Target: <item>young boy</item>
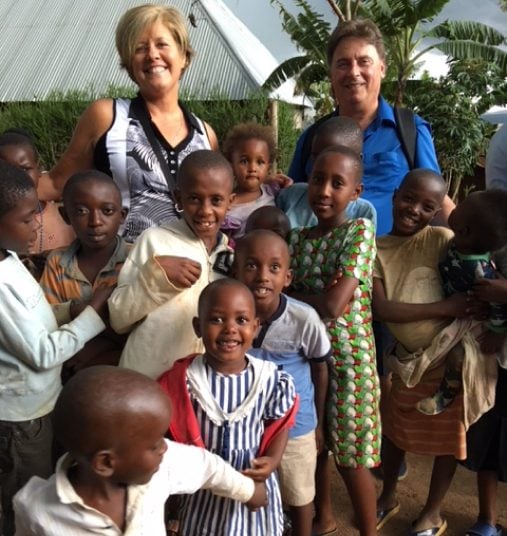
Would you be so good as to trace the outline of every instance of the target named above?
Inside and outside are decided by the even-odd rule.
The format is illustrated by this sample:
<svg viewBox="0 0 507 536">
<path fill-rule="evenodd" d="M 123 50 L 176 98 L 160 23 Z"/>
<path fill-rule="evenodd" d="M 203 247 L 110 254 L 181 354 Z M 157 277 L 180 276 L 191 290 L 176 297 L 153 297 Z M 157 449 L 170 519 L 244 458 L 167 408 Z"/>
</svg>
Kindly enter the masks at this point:
<svg viewBox="0 0 507 536">
<path fill-rule="evenodd" d="M 324 149 L 340 145 L 346 146 L 360 154 L 362 153 L 363 143 L 363 133 L 358 125 L 353 119 L 343 116 L 330 118 L 319 126 L 312 140 L 311 157 L 313 161 Z M 317 219 L 309 205 L 307 195 L 308 183 L 297 183 L 281 190 L 276 200 L 276 205 L 287 214 L 292 229 L 296 228 L 313 226 L 317 224 Z M 362 218 L 369 218 L 376 226 L 376 211 L 372 204 L 366 200 L 359 198 L 350 202 L 347 208 L 347 215 L 349 219 Z"/>
<path fill-rule="evenodd" d="M 67 182 L 63 191 L 63 206 L 61 210 L 62 217 L 75 231 L 77 238 L 69 247 L 56 249 L 49 254 L 40 283 L 48 301 L 52 304 L 59 324 L 65 323 L 79 314 L 89 302 L 96 288 L 105 285 L 111 287 L 116 286 L 119 271 L 127 256 L 127 244 L 117 233 L 126 216 L 126 209 L 122 208 L 120 191 L 110 177 L 99 171 L 90 170 L 74 174 Z M 64 365 L 65 376 L 69 376 L 84 366 L 90 366 L 96 364 L 117 364 L 126 338 L 115 334 L 110 328 L 87 343 L 83 349 Z"/>
<path fill-rule="evenodd" d="M 54 409 L 55 435 L 68 451 L 58 462 L 55 474 L 47 480 L 35 477 L 17 494 L 15 501 L 17 536 L 71 534 L 76 536 L 94 534 L 109 536 L 122 534 L 136 536 L 165 536 L 164 517 L 164 503 L 169 495 L 175 493 L 192 493 L 202 487 L 220 495 L 244 502 L 251 508 L 263 506 L 266 500 L 264 485 L 238 473 L 217 456 L 199 448 L 179 444 L 163 439 L 171 416 L 170 403 L 156 382 L 136 372 L 109 366 L 97 366 L 79 372 L 64 387 Z"/>
<path fill-rule="evenodd" d="M 105 326 L 98 313 L 104 314 L 110 289 L 98 289 L 87 307 L 71 322 L 59 329 L 54 315 L 39 286 L 18 258 L 17 252 L 26 252 L 36 233 L 37 227 L 35 218 L 38 204 L 35 187 L 30 177 L 21 170 L 0 160 L 0 374 L 2 381 L 0 392 L 0 484 L 2 499 L 3 534 L 9 536 L 14 533 L 12 498 L 16 492 L 33 475 L 48 476 L 52 470 L 52 435 L 50 415 L 61 387 L 60 376 L 61 364 L 82 348 L 85 343 L 103 330 Z"/>
<path fill-rule="evenodd" d="M 203 341 L 206 352 L 178 360 L 171 369 L 159 378 L 159 382 L 170 398 L 174 409 L 174 418 L 169 427 L 169 433 L 174 440 L 205 447 L 209 450 L 217 453 L 237 469 L 257 480 L 265 480 L 268 497 L 268 506 L 253 514 L 236 501 L 213 497 L 207 492 L 201 491 L 186 499 L 182 512 L 181 533 L 196 536 L 221 536 L 253 534 L 257 535 L 282 536 L 283 518 L 278 482 L 275 474 L 281 459 L 295 411 L 295 391 L 291 377 L 270 362 L 264 361 L 247 354 L 258 326 L 253 296 L 245 285 L 234 279 L 224 278 L 213 282 L 204 289 L 199 299 L 198 316 L 194 320 L 194 328 Z"/>
<path fill-rule="evenodd" d="M 325 326 L 314 309 L 307 305 L 284 295 L 282 291 L 290 285 L 292 277 L 288 245 L 280 236 L 269 230 L 257 230 L 249 233 L 237 243 L 234 268 L 237 278 L 248 286 L 253 293 L 261 328 L 248 353 L 272 362 L 293 376 L 300 403 L 295 426 L 289 432 L 289 440 L 279 470 L 282 498 L 285 505 L 290 507 L 293 536 L 310 536 L 312 531 L 312 504 L 315 494 L 315 474 L 317 454 L 323 446 L 324 407 L 328 380 L 327 361 L 331 354 L 331 347 Z"/>
<path fill-rule="evenodd" d="M 232 168 L 225 158 L 217 152 L 201 150 L 192 153 L 183 161 L 178 171 L 176 193 L 178 209 L 182 214 L 182 218 L 147 230 L 138 238 L 119 275 L 118 285 L 109 302 L 112 328 L 119 333 L 130 333 L 120 360 L 120 366 L 133 369 L 155 378 L 171 367 L 175 360 L 191 352 L 202 351 L 202 345 L 192 329 L 192 318 L 197 314 L 197 304 L 200 292 L 210 282 L 227 274 L 231 260 L 232 252 L 227 245 L 227 238 L 219 229 L 232 199 L 233 181 Z"/>
</svg>

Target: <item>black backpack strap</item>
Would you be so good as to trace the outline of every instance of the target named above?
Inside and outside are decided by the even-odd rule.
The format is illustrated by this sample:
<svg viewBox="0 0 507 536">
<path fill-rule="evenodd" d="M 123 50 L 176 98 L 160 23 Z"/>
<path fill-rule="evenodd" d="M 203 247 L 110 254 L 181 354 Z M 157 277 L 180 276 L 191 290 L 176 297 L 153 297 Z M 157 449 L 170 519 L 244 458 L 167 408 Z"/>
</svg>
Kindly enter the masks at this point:
<svg viewBox="0 0 507 536">
<path fill-rule="evenodd" d="M 311 155 L 311 148 L 314 135 L 319 126 L 324 122 L 330 118 L 336 115 L 336 111 L 324 116 L 319 119 L 308 128 L 303 144 L 301 151 L 301 164 L 304 170 L 306 169 L 306 165 Z"/>
<path fill-rule="evenodd" d="M 400 140 L 404 154 L 411 170 L 415 168 L 416 141 L 417 137 L 417 132 L 414 113 L 410 110 L 406 108 L 395 106 L 394 108 L 394 112 L 396 127 Z"/>
</svg>

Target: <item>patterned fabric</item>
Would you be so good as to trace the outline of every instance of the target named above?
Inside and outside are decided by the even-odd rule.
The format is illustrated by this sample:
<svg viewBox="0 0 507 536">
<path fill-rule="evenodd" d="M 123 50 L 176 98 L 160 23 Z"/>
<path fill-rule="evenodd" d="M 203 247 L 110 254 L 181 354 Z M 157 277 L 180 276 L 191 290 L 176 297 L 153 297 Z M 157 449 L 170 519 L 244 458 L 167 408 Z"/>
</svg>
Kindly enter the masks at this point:
<svg viewBox="0 0 507 536">
<path fill-rule="evenodd" d="M 293 287 L 297 292 L 323 294 L 326 285 L 339 269 L 343 272 L 343 276 L 357 279 L 359 283 L 352 298 L 341 317 L 326 322 L 331 341 L 334 363 L 330 372 L 330 386 L 327 403 L 327 419 L 329 448 L 333 451 L 338 464 L 345 467 L 375 467 L 380 461 L 380 443 L 381 433 L 378 403 L 380 399 L 379 381 L 376 368 L 374 338 L 371 323 L 371 302 L 372 272 L 375 255 L 375 231 L 370 219 L 357 219 L 348 221 L 328 234 L 316 239 L 308 237 L 310 228 L 292 231 L 288 237 L 294 275 Z"/>
<path fill-rule="evenodd" d="M 443 283 L 444 290 L 447 296 L 460 292 L 465 292 L 471 290 L 476 281 L 483 278 L 490 279 L 495 279 L 498 277 L 496 269 L 491 259 L 490 253 L 478 255 L 469 255 L 461 254 L 456 248 L 454 242 L 451 242 L 445 259 L 439 264 L 439 268 Z M 488 326 L 492 331 L 503 332 L 507 330 L 507 305 L 490 303 Z"/>
<path fill-rule="evenodd" d="M 48 257 L 40 283 L 49 304 L 60 304 L 72 301 L 89 301 L 96 289 L 100 286 L 116 286 L 119 272 L 128 254 L 128 246 L 122 238 L 117 237 L 116 246 L 108 262 L 99 272 L 93 284 L 89 281 L 79 268 L 76 255 L 81 243 L 77 239 L 69 247 L 56 249 Z"/>
<path fill-rule="evenodd" d="M 125 223 L 121 228 L 124 238 L 131 243 L 148 227 L 179 218 L 174 207 L 174 200 L 159 162 L 131 105 L 132 101 L 128 99 L 114 99 L 114 121 L 110 128 L 99 140 L 95 148 L 94 161 L 95 167 L 111 176 L 121 189 L 123 206 L 129 209 Z M 162 152 L 166 157 L 171 176 L 175 180 L 178 167 L 187 155 L 197 150 L 211 148 L 203 123 L 191 113 L 180 103 L 189 131 L 188 137 L 175 147 L 169 146 L 154 124 L 153 128 Z"/>
<path fill-rule="evenodd" d="M 187 382 L 195 413 L 201 425 L 201 434 L 207 450 L 219 455 L 239 471 L 251 466 L 252 459 L 256 457 L 264 429 L 264 421 L 282 418 L 294 403 L 295 391 L 290 377 L 284 371 L 276 371 L 265 388 L 259 394 L 253 410 L 244 417 L 233 422 L 226 421 L 220 425 L 215 424 L 208 416 L 192 392 L 191 384 Z M 204 489 L 186 498 L 182 521 L 182 533 L 197 536 L 223 536 L 247 534 L 253 536 L 281 536 L 283 529 L 283 514 L 277 477 L 273 472 L 266 482 L 269 507 L 250 512 L 244 504 L 214 495 Z M 236 410 L 244 403 L 252 388 L 254 381 L 254 370 L 250 363 L 245 370 L 235 375 L 223 375 L 206 366 L 209 389 L 211 394 L 224 413 L 230 414 Z"/>
</svg>

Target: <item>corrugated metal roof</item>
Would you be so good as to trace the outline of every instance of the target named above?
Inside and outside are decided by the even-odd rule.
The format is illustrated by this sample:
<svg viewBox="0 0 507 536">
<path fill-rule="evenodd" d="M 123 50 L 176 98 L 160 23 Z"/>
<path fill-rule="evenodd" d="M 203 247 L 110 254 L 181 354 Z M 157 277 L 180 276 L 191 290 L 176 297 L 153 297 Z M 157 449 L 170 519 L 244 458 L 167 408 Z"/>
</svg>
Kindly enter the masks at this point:
<svg viewBox="0 0 507 536">
<path fill-rule="evenodd" d="M 52 92 L 91 89 L 98 93 L 104 92 L 109 85 L 132 86 L 129 76 L 121 69 L 114 43 L 115 27 L 121 15 L 129 8 L 145 2 L 131 0 L 0 0 L 0 102 L 42 100 Z M 203 99 L 218 93 L 231 99 L 243 99 L 260 87 L 278 63 L 270 52 L 220 0 L 174 0 L 166 3 L 178 8 L 187 18 L 191 11 L 196 19 L 196 27 L 188 24 L 191 43 L 197 53 L 182 80 L 181 89 L 186 93 Z M 275 92 L 278 97 L 291 102 L 301 102 L 293 97 L 293 84 L 287 83 Z"/>
</svg>

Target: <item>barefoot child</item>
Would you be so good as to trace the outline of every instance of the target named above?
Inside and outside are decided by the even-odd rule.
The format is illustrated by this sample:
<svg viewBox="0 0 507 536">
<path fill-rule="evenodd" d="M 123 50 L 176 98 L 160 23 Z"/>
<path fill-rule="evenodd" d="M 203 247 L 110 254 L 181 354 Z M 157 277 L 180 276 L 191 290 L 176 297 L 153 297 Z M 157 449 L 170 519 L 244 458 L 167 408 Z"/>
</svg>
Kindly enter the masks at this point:
<svg viewBox="0 0 507 536">
<path fill-rule="evenodd" d="M 85 308 L 97 288 L 104 285 L 112 287 L 116 286 L 119 272 L 126 258 L 128 250 L 126 242 L 117 233 L 126 216 L 126 210 L 121 207 L 121 195 L 119 189 L 109 176 L 94 169 L 75 174 L 66 182 L 63 192 L 63 206 L 61 212 L 66 222 L 70 224 L 78 237 L 70 246 L 52 251 L 48 257 L 40 283 L 49 303 L 55 304 L 54 310 L 60 325 L 67 322 Z M 117 335 L 110 328 L 87 343 L 83 349 L 64 365 L 64 374 L 67 378 L 82 367 L 100 364 L 117 365 L 126 337 Z"/>
<path fill-rule="evenodd" d="M 324 436 L 324 412 L 328 381 L 328 360 L 331 354 L 331 347 L 325 326 L 314 309 L 306 304 L 282 294 L 283 290 L 289 286 L 292 279 L 288 246 L 283 238 L 269 230 L 257 230 L 249 233 L 239 240 L 235 252 L 234 272 L 237 278 L 248 286 L 254 295 L 256 311 L 260 321 L 260 330 L 249 353 L 257 357 L 270 361 L 293 377 L 299 402 L 295 426 L 289 430 L 289 439 L 278 472 L 283 503 L 290 511 L 292 536 L 312 536 L 313 501 L 315 496 L 315 472 L 318 452 L 322 451 Z"/>
<path fill-rule="evenodd" d="M 76 318 L 59 329 L 55 317 L 38 284 L 19 260 L 17 252 L 26 252 L 29 244 L 33 241 L 38 225 L 36 221 L 38 202 L 35 187 L 30 177 L 23 171 L 0 160 L 0 372 L 3 387 L 0 391 L 0 477 L 2 521 L 1 533 L 7 536 L 14 534 L 14 523 L 11 498 L 33 475 L 50 476 L 52 469 L 52 432 L 50 415 L 61 387 L 60 376 L 62 363 L 79 351 L 86 342 L 101 332 L 105 326 L 98 313 L 105 314 L 107 298 L 111 290 L 102 288 L 95 293 L 89 305 Z"/>
<path fill-rule="evenodd" d="M 217 152 L 201 150 L 192 153 L 184 160 L 178 171 L 176 199 L 183 218 L 147 230 L 137 240 L 120 272 L 118 284 L 109 302 L 111 326 L 119 333 L 130 333 L 120 360 L 120 366 L 136 370 L 155 378 L 172 366 L 173 361 L 190 352 L 202 351 L 202 344 L 192 329 L 192 319 L 197 313 L 197 304 L 200 292 L 210 282 L 227 274 L 232 260 L 232 252 L 227 245 L 227 237 L 219 230 L 232 198 L 233 178 L 231 166 L 224 157 Z"/>
<path fill-rule="evenodd" d="M 289 241 L 294 277 L 290 295 L 313 306 L 326 323 L 333 350 L 326 414 L 328 443 L 350 496 L 361 536 L 372 536 L 376 534 L 375 484 L 369 470 L 380 463 L 379 381 L 376 369 L 375 350 L 371 325 L 371 277 L 375 255 L 374 226 L 369 219 L 348 219 L 346 211 L 349 202 L 357 199 L 361 191 L 362 164 L 360 156 L 348 147 L 336 146 L 320 153 L 314 164 L 308 186 L 308 201 L 317 218 L 317 226 L 290 231 Z M 320 533 L 332 530 L 333 526 L 323 526 L 328 520 L 316 519 L 314 530 Z M 336 280 L 338 270 L 344 275 Z"/>
<path fill-rule="evenodd" d="M 407 174 L 393 198 L 393 227 L 391 233 L 377 239 L 378 253 L 373 285 L 375 318 L 386 323 L 397 341 L 396 358 L 388 361 L 392 370 L 405 354 L 428 348 L 456 317 L 466 317 L 471 306 L 465 294 L 455 294 L 445 299 L 437 264 L 444 258 L 453 235 L 449 229 L 428 225 L 435 215 L 439 211 L 447 190 L 443 177 L 429 170 L 417 169 Z M 420 400 L 432 394 L 440 383 L 444 366 L 435 365 L 424 370 L 417 384 L 408 388 L 402 380 L 401 372 L 393 372 L 391 389 L 386 393 L 383 415 L 385 446 L 383 465 L 384 478 L 382 492 L 378 500 L 378 522 L 381 527 L 401 509 L 396 497 L 398 472 L 406 451 L 435 457 L 430 486 L 426 503 L 411 529 L 410 535 L 429 534 L 443 535 L 448 524 L 441 514 L 442 504 L 455 472 L 456 459 L 465 459 L 466 453 L 463 397 L 459 395 L 443 414 L 430 417 L 417 411 L 416 406 Z"/>
<path fill-rule="evenodd" d="M 92 534 L 146 536 L 165 536 L 164 515 L 164 503 L 169 495 L 175 493 L 191 493 L 203 487 L 217 494 L 247 503 L 249 507 L 256 508 L 265 504 L 265 492 L 262 486 L 235 471 L 220 458 L 202 449 L 179 444 L 163 439 L 171 416 L 171 409 L 166 396 L 154 381 L 139 373 L 114 367 L 98 366 L 81 371 L 66 384 L 55 406 L 54 419 L 56 436 L 68 451 L 58 462 L 55 474 L 47 480 L 33 478 L 17 495 L 15 499 L 17 536 L 52 536 L 56 534 L 81 536 Z"/>
<path fill-rule="evenodd" d="M 253 297 L 247 287 L 238 281 L 230 279 L 222 279 L 212 283 L 204 289 L 199 299 L 198 316 L 194 320 L 194 328 L 203 341 L 205 354 L 192 355 L 175 363 L 172 369 L 159 378 L 159 382 L 170 398 L 174 409 L 174 417 L 169 426 L 169 434 L 175 441 L 200 445 L 218 454 L 238 470 L 258 481 L 265 481 L 269 504 L 255 513 L 250 512 L 239 502 L 212 496 L 204 490 L 186 498 L 180 523 L 181 533 L 196 536 L 212 535 L 221 536 L 252 534 L 260 536 L 281 536 L 283 528 L 283 517 L 276 473 L 287 441 L 288 426 L 293 420 L 295 396 L 294 385 L 290 376 L 272 363 L 257 359 L 246 353 L 251 346 L 258 325 Z"/>
<path fill-rule="evenodd" d="M 276 156 L 276 144 L 271 127 L 260 125 L 256 123 L 245 123 L 237 125 L 228 133 L 223 145 L 223 153 L 232 165 L 235 181 L 234 198 L 222 226 L 223 230 L 233 239 L 237 239 L 245 234 L 245 225 L 249 215 L 256 209 L 262 206 L 274 206 L 278 187 L 270 183 L 265 183 L 270 171 L 270 167 Z"/>
</svg>

